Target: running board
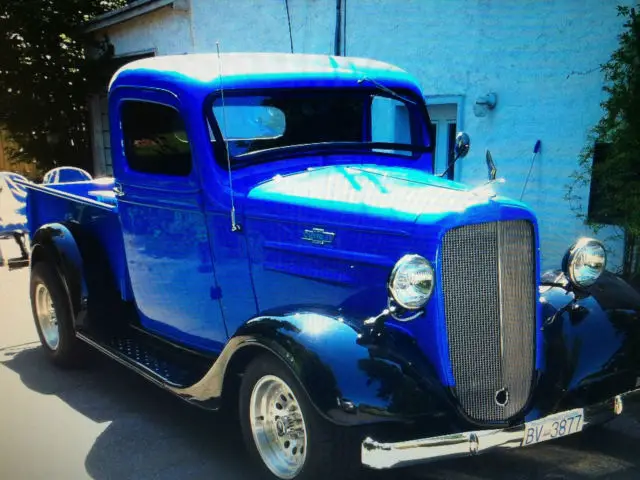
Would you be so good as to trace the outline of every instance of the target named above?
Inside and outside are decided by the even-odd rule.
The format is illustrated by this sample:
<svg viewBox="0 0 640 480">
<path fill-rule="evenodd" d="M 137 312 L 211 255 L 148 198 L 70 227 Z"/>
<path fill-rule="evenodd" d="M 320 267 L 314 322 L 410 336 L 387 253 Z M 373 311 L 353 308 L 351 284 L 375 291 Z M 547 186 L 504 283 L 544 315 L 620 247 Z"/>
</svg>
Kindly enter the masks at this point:
<svg viewBox="0 0 640 480">
<path fill-rule="evenodd" d="M 90 335 L 86 332 L 76 332 L 77 338 L 134 371 L 159 386 L 168 390 L 185 389 L 195 384 L 204 377 L 214 363 L 213 359 L 174 347 L 135 330 L 129 328 L 115 335 L 103 336 Z"/>
</svg>

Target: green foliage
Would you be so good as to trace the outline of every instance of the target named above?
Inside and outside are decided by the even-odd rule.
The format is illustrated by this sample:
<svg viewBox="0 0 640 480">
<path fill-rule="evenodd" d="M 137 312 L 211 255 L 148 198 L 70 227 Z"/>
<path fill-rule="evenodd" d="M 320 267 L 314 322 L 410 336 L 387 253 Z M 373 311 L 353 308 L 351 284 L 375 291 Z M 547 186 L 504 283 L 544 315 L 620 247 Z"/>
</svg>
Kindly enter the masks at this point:
<svg viewBox="0 0 640 480">
<path fill-rule="evenodd" d="M 604 114 L 589 136 L 588 142 L 579 159 L 579 169 L 573 174 L 573 182 L 569 187 L 567 198 L 572 201 L 579 197 L 574 192 L 589 186 L 592 176 L 599 178 L 598 191 L 606 197 L 603 206 L 599 210 L 599 215 L 615 218 L 615 222 L 623 233 L 626 241 L 624 275 L 630 277 L 638 267 L 634 255 L 636 242 L 640 235 L 640 17 L 633 8 L 618 6 L 618 15 L 624 17 L 624 28 L 619 37 L 619 45 L 610 58 L 601 68 L 605 78 L 604 91 L 607 97 L 601 104 Z M 605 161 L 592 166 L 595 142 L 610 143 L 610 149 Z M 596 231 L 603 227 L 585 215 L 582 205 L 578 205 L 579 216 Z"/>
<path fill-rule="evenodd" d="M 45 170 L 54 165 L 83 165 L 90 159 L 86 110 L 87 94 L 97 81 L 101 60 L 88 60 L 84 54 L 88 39 L 83 37 L 81 25 L 92 17 L 126 4 L 125 0 L 3 0 L 0 10 L 0 120 L 18 146 L 10 154 L 14 160 L 35 159 L 39 167 Z"/>
</svg>

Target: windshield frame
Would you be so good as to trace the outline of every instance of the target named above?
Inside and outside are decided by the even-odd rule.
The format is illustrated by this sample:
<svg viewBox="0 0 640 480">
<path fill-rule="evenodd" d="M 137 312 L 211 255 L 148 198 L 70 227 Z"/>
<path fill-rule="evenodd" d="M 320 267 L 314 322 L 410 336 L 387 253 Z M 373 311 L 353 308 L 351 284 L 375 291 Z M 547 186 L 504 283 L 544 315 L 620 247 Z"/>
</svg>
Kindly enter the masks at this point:
<svg viewBox="0 0 640 480">
<path fill-rule="evenodd" d="M 297 155 L 316 155 L 322 151 L 328 151 L 359 153 L 365 155 L 378 155 L 400 159 L 405 162 L 417 161 L 424 153 L 433 153 L 433 147 L 429 129 L 430 119 L 424 97 L 417 95 L 409 88 L 392 88 L 384 85 L 392 92 L 403 97 L 410 102 L 405 104 L 410 112 L 412 136 L 417 138 L 410 144 L 396 144 L 406 146 L 405 151 L 412 151 L 407 147 L 415 147 L 411 155 L 401 155 L 394 153 L 379 151 L 373 151 L 366 148 L 358 149 L 355 144 L 361 143 L 363 147 L 371 144 L 387 142 L 371 142 L 370 138 L 361 142 L 324 142 L 305 144 L 298 144 L 255 151 L 233 156 L 227 152 L 226 140 L 222 133 L 221 126 L 216 117 L 213 108 L 214 102 L 222 97 L 220 90 L 215 91 L 208 95 L 203 104 L 205 120 L 214 137 L 215 142 L 210 142 L 217 163 L 227 168 L 226 156 L 229 155 L 232 170 L 245 168 L 253 165 L 276 161 L 293 153 Z M 233 97 L 268 95 L 275 92 L 297 91 L 314 92 L 330 92 L 334 91 L 364 93 L 375 96 L 398 100 L 397 96 L 388 93 L 373 84 L 369 89 L 359 84 L 353 87 L 267 87 L 244 89 L 234 89 L 224 90 L 224 98 Z M 251 160 L 243 163 L 242 158 Z M 220 145 L 219 149 L 215 148 L 215 144 Z M 368 115 L 369 123 L 372 117 Z M 418 117 L 418 121 L 413 120 Z"/>
</svg>

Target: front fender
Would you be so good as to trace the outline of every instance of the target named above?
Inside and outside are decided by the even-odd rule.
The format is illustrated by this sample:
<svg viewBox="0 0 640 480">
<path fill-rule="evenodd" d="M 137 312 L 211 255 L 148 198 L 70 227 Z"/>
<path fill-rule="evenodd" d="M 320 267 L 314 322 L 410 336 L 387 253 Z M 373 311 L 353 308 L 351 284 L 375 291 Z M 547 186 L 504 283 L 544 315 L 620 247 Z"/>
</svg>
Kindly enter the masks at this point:
<svg viewBox="0 0 640 480">
<path fill-rule="evenodd" d="M 40 261 L 48 261 L 54 266 L 61 280 L 70 302 L 76 326 L 83 324 L 86 316 L 87 308 L 88 288 L 83 273 L 83 259 L 75 239 L 69 228 L 61 223 L 51 223 L 41 226 L 35 233 L 31 241 L 31 266 Z"/>
<path fill-rule="evenodd" d="M 293 308 L 285 311 L 265 313 L 245 323 L 230 340 L 208 375 L 187 393 L 191 400 L 206 401 L 222 395 L 223 377 L 234 356 L 245 348 L 258 346 L 271 352 L 282 360 L 298 378 L 317 410 L 330 421 L 343 425 L 358 425 L 383 422 L 410 422 L 414 419 L 432 418 L 438 423 L 455 411 L 444 388 L 414 341 L 406 334 L 390 326 L 374 341 L 358 328 L 356 323 L 335 312 L 308 308 Z"/>
<path fill-rule="evenodd" d="M 597 283 L 587 291 L 577 292 L 568 287 L 554 286 L 547 289 L 541 295 L 542 308 L 544 321 L 543 328 L 545 367 L 539 383 L 534 404 L 543 413 L 595 403 L 625 391 L 632 390 L 640 386 L 640 294 L 615 275 L 605 273 Z"/>
</svg>

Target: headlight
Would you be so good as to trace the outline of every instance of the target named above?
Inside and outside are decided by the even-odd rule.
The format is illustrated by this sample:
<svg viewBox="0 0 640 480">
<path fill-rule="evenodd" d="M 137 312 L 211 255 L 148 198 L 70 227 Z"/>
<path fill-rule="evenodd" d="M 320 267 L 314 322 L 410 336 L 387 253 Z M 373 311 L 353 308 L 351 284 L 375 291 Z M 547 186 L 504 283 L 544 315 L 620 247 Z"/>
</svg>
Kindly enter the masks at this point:
<svg viewBox="0 0 640 480">
<path fill-rule="evenodd" d="M 580 238 L 567 252 L 563 260 L 563 270 L 573 284 L 582 288 L 590 286 L 594 284 L 604 271 L 606 266 L 606 253 L 603 245 L 599 241 L 589 238 Z"/>
<path fill-rule="evenodd" d="M 423 307 L 429 299 L 433 291 L 435 278 L 434 271 L 429 261 L 418 255 L 406 255 L 397 262 L 392 271 L 389 280 L 389 291 L 394 300 L 402 307 L 409 310 L 417 310 Z"/>
</svg>

